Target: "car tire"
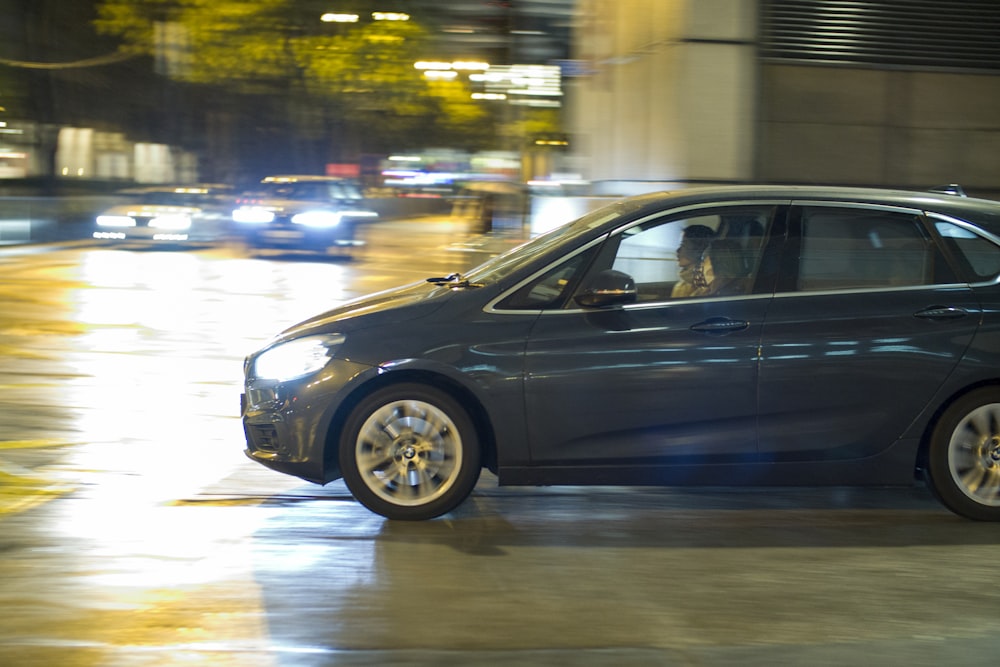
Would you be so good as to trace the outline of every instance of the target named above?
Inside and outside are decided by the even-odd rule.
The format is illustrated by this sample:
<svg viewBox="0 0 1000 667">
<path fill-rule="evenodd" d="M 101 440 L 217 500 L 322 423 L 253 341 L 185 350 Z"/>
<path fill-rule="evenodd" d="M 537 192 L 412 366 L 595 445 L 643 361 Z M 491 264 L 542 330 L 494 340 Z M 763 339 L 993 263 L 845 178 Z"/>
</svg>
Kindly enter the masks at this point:
<svg viewBox="0 0 1000 667">
<path fill-rule="evenodd" d="M 373 512 L 394 520 L 427 520 L 449 512 L 464 501 L 477 483 L 481 470 L 480 446 L 474 425 L 466 410 L 451 396 L 435 388 L 419 384 L 405 383 L 383 388 L 366 397 L 351 411 L 341 435 L 339 457 L 342 474 L 348 488 L 357 500 Z"/>
<path fill-rule="evenodd" d="M 935 495 L 950 510 L 963 517 L 985 521 L 1000 521 L 1000 388 L 983 388 L 971 392 L 954 403 L 942 414 L 932 432 L 927 463 L 929 482 Z"/>
</svg>

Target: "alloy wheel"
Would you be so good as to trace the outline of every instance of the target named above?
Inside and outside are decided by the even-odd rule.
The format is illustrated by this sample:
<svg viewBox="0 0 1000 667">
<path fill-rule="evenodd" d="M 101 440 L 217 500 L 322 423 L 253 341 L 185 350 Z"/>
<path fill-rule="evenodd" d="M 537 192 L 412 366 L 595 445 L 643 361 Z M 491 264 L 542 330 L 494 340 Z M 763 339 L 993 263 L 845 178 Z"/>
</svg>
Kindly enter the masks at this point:
<svg viewBox="0 0 1000 667">
<path fill-rule="evenodd" d="M 390 402 L 375 410 L 361 426 L 356 442 L 355 455 L 358 470 L 365 485 L 377 496 L 396 505 L 414 506 L 426 504 L 445 494 L 455 483 L 462 468 L 463 447 L 460 432 L 448 414 L 430 403 L 410 399 Z"/>
<path fill-rule="evenodd" d="M 1000 507 L 1000 403 L 991 403 L 979 407 L 967 414 L 958 424 L 953 432 L 948 449 L 948 466 L 953 482 L 965 495 L 977 503 L 992 507 Z"/>
</svg>

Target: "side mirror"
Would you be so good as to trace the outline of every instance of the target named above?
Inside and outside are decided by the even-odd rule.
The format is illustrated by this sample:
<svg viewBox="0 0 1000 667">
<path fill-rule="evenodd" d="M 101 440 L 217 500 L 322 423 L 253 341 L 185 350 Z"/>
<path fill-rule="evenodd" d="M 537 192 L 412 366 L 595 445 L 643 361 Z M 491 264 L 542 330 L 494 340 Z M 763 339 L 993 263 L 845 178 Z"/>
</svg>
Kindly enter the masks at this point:
<svg viewBox="0 0 1000 667">
<path fill-rule="evenodd" d="M 588 308 L 599 308 L 626 304 L 635 302 L 637 298 L 637 291 L 634 279 L 628 274 L 618 271 L 609 269 L 599 273 L 585 290 L 575 296 L 574 300 L 578 305 Z"/>
</svg>

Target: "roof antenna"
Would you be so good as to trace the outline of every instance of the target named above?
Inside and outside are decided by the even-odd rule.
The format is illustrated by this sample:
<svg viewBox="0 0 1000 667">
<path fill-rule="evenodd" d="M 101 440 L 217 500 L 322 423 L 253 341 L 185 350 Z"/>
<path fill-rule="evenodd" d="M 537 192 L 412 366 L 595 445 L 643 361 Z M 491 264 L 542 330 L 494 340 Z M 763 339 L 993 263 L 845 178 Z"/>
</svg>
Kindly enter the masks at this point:
<svg viewBox="0 0 1000 667">
<path fill-rule="evenodd" d="M 929 190 L 930 192 L 954 195 L 962 197 L 967 197 L 967 195 L 963 188 L 958 184 L 951 183 L 953 184 L 942 185 L 934 187 Z"/>
</svg>

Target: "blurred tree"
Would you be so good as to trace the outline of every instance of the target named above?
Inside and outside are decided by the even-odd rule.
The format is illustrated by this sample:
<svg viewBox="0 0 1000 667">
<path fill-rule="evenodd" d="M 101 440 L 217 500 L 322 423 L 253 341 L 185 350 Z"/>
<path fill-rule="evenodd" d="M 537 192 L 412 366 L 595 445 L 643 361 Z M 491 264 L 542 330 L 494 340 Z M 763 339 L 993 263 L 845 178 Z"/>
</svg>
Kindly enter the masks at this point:
<svg viewBox="0 0 1000 667">
<path fill-rule="evenodd" d="M 520 142 L 531 141 L 535 138 L 542 135 L 556 135 L 561 133 L 560 115 L 558 109 L 548 108 L 525 108 L 517 116 L 502 124 L 499 131 L 501 135 L 507 139 L 508 143 L 515 145 Z"/>
<path fill-rule="evenodd" d="M 464 81 L 432 82 L 414 68 L 414 62 L 433 49 L 428 32 L 415 21 L 373 21 L 359 11 L 358 23 L 321 23 L 318 4 L 296 0 L 99 0 L 97 31 L 120 38 L 126 51 L 153 58 L 158 72 L 177 80 L 229 90 L 253 100 L 282 101 L 283 119 L 290 123 L 302 152 L 319 151 L 323 161 L 350 161 L 365 153 L 440 145 L 472 149 L 491 146 L 497 121 L 487 109 L 474 102 Z M 267 114 L 261 112 L 256 123 L 266 122 Z M 354 0 L 354 6 L 370 3 Z"/>
</svg>

